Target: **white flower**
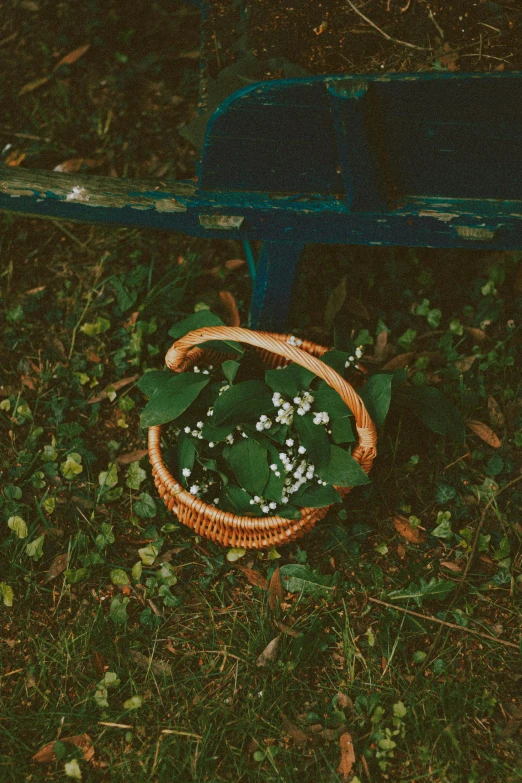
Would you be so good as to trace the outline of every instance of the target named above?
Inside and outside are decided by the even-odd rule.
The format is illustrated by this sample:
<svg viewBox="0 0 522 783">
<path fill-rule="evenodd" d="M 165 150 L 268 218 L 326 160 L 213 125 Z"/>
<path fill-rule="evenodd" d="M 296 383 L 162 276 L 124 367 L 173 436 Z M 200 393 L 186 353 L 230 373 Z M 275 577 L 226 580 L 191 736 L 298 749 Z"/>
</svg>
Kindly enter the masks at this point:
<svg viewBox="0 0 522 783">
<path fill-rule="evenodd" d="M 303 416 L 306 412 L 306 411 L 303 407 L 299 407 L 297 411 L 297 414 L 301 416 Z"/>
<path fill-rule="evenodd" d="M 267 416 L 265 415 L 261 415 L 259 421 L 262 422 L 266 422 L 267 420 Z"/>
<path fill-rule="evenodd" d="M 297 347 L 301 346 L 303 341 L 300 339 L 292 335 L 290 335 L 287 339 L 287 343 L 290 345 L 297 346 Z"/>
<path fill-rule="evenodd" d="M 256 495 L 253 499 L 255 503 L 259 503 L 261 500 L 261 498 L 260 497 Z"/>
<path fill-rule="evenodd" d="M 209 408 L 206 415 L 208 416 L 206 417 L 208 417 L 212 416 L 213 412 L 213 408 L 211 408 L 213 407 Z"/>
<path fill-rule="evenodd" d="M 281 395 L 279 392 L 275 392 L 272 397 L 272 402 L 275 407 L 277 407 L 281 406 L 282 402 L 281 401 Z"/>
<path fill-rule="evenodd" d="M 190 487 L 190 493 L 196 495 L 199 491 L 200 490 L 200 486 L 196 484 Z"/>
<path fill-rule="evenodd" d="M 209 448 L 214 448 L 215 444 L 215 443 L 211 441 L 208 445 L 209 445 Z"/>
<path fill-rule="evenodd" d="M 191 430 L 189 426 L 187 426 L 184 428 L 184 432 L 188 434 L 192 431 Z"/>
<path fill-rule="evenodd" d="M 278 503 L 272 502 L 269 504 L 269 508 L 272 510 L 276 509 Z"/>
<path fill-rule="evenodd" d="M 246 438 L 249 436 L 244 432 L 241 433 L 242 437 Z"/>
<path fill-rule="evenodd" d="M 283 410 L 288 411 L 291 407 L 290 403 L 286 402 L 285 402 L 282 407 L 283 407 Z"/>
<path fill-rule="evenodd" d="M 280 475 L 280 472 L 276 470 L 275 472 L 275 476 L 278 477 L 280 477 L 281 473 Z"/>
<path fill-rule="evenodd" d="M 198 366 L 194 366 L 193 368 L 193 372 L 195 373 L 199 373 L 201 372 Z"/>
<path fill-rule="evenodd" d="M 265 428 L 261 422 L 257 422 L 255 426 L 256 426 L 256 430 L 261 431 Z"/>
<path fill-rule="evenodd" d="M 301 397 L 296 396 L 293 400 L 294 403 L 299 405 L 301 403 L 302 399 Z"/>
<path fill-rule="evenodd" d="M 284 504 L 288 503 L 288 498 L 287 496 L 283 496 L 281 502 Z"/>
<path fill-rule="evenodd" d="M 213 502 L 214 504 L 218 504 L 219 502 L 219 498 L 214 498 Z"/>
<path fill-rule="evenodd" d="M 187 468 L 184 468 L 182 471 L 182 475 L 185 477 L 189 477 L 191 474 L 191 470 Z"/>
<path fill-rule="evenodd" d="M 265 513 L 269 513 L 270 509 L 268 505 L 263 505 L 262 507 L 262 511 Z"/>
<path fill-rule="evenodd" d="M 209 371 L 206 369 L 205 368 L 202 372 L 202 374 L 209 375 Z"/>
<path fill-rule="evenodd" d="M 256 502 L 252 499 L 249 501 L 250 505 L 252 505 Z"/>
<path fill-rule="evenodd" d="M 364 352 L 364 347 L 362 346 L 358 346 L 355 351 L 355 355 L 358 359 L 362 357 Z"/>
<path fill-rule="evenodd" d="M 277 465 L 274 463 L 269 466 L 270 468 L 270 470 L 275 471 L 273 472 L 277 471 Z"/>
<path fill-rule="evenodd" d="M 289 446 L 287 447 L 292 447 L 294 444 L 294 440 L 290 438 L 285 441 L 285 445 Z"/>
<path fill-rule="evenodd" d="M 304 446 L 299 446 L 298 451 L 299 454 L 303 454 L 307 451 L 306 450 Z"/>
</svg>

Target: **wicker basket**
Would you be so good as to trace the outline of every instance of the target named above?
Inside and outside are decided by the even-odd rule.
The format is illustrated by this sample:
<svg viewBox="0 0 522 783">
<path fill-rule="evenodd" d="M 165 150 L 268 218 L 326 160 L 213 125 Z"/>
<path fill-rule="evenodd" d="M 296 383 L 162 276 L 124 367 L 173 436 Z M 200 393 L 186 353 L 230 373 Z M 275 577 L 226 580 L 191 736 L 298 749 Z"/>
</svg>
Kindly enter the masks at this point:
<svg viewBox="0 0 522 783">
<path fill-rule="evenodd" d="M 318 375 L 337 391 L 354 414 L 359 442 L 351 454 L 368 474 L 376 454 L 376 430 L 361 399 L 349 383 L 319 359 L 329 349 L 307 341 L 297 341 L 292 336 L 252 331 L 242 328 L 217 326 L 199 329 L 191 332 L 173 344 L 166 355 L 166 365 L 175 372 L 183 372 L 198 364 L 213 363 L 228 357 L 196 346 L 211 340 L 232 340 L 255 347 L 268 369 L 283 366 L 293 361 Z M 149 427 L 148 438 L 149 455 L 156 487 L 165 504 L 178 518 L 181 523 L 190 527 L 199 535 L 226 547 L 242 547 L 246 549 L 261 549 L 290 542 L 304 535 L 328 512 L 329 507 L 315 508 L 303 508 L 300 520 L 290 520 L 276 516 L 258 517 L 240 516 L 223 511 L 185 491 L 168 470 L 163 460 L 161 449 L 161 426 Z M 347 495 L 351 488 L 337 488 L 341 496 Z"/>
</svg>

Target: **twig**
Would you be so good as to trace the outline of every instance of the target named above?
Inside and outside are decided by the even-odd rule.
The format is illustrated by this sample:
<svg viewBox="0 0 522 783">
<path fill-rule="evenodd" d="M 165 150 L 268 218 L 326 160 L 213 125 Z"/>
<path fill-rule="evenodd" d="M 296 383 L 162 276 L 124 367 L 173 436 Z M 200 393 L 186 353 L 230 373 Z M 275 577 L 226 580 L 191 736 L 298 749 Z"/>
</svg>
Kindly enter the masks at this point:
<svg viewBox="0 0 522 783">
<path fill-rule="evenodd" d="M 441 38 L 442 39 L 444 39 L 444 33 L 441 27 L 437 21 L 431 9 L 428 11 L 428 15 L 430 19 L 433 23 L 438 31 Z"/>
<path fill-rule="evenodd" d="M 375 24 L 372 20 L 367 17 L 349 0 L 347 0 L 348 3 L 353 10 L 366 22 L 378 32 L 387 40 L 400 45 L 419 51 L 429 51 L 432 47 L 423 47 L 400 40 L 393 37 L 388 34 Z"/>
<path fill-rule="evenodd" d="M 43 141 L 47 143 L 51 143 L 51 139 L 44 137 L 31 134 L 13 132 L 13 131 L 4 128 L 0 128 L 0 135 L 13 136 L 17 138 L 24 139 L 34 140 L 39 141 Z"/>
<path fill-rule="evenodd" d="M 406 609 L 402 607 L 371 597 L 367 599 L 373 603 L 379 604 L 384 606 L 419 618 L 426 621 L 435 623 L 457 630 L 473 634 L 482 638 L 487 639 L 512 648 L 519 649 L 519 645 L 482 632 L 476 631 L 465 626 L 462 626 L 442 620 L 432 616 L 427 616 L 421 613 Z"/>
<path fill-rule="evenodd" d="M 94 289 L 95 289 L 102 272 L 105 259 L 108 255 L 108 253 L 103 255 L 97 267 L 95 279 L 94 283 L 89 292 L 87 297 L 87 301 L 78 321 L 77 322 L 72 331 L 71 343 L 68 357 L 68 361 L 70 361 L 74 348 L 77 331 L 81 324 L 85 315 L 90 307 Z"/>
<path fill-rule="evenodd" d="M 485 521 L 486 516 L 489 509 L 498 496 L 507 489 L 510 488 L 522 480 L 522 474 L 521 474 L 506 484 L 493 495 L 488 502 L 485 507 L 482 514 L 473 539 L 469 553 L 468 559 L 461 578 L 458 584 L 455 596 L 461 591 L 475 555 L 480 534 Z"/>
</svg>

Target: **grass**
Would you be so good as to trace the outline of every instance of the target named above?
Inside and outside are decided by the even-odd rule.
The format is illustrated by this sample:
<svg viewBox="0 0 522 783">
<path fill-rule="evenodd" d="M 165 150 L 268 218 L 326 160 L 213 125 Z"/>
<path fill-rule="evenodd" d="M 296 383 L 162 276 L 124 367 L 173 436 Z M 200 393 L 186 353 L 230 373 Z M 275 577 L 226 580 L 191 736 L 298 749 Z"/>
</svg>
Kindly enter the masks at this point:
<svg viewBox="0 0 522 783">
<path fill-rule="evenodd" d="M 0 781 L 63 781 L 80 772 L 83 781 L 244 783 L 342 781 L 355 774 L 360 781 L 471 783 L 521 780 L 520 618 L 522 516 L 520 370 L 520 254 L 372 248 L 307 247 L 297 284 L 290 327 L 299 334 L 328 345 L 335 332 L 367 341 L 365 364 L 372 371 L 401 356 L 414 387 L 437 387 L 464 417 L 484 424 L 481 435 L 467 428 L 465 443 L 434 433 L 395 400 L 382 432 L 371 487 L 361 488 L 299 543 L 229 563 L 225 551 L 192 535 L 159 505 L 143 451 L 147 442 L 138 420 L 144 400 L 132 379 L 146 368 L 161 367 L 173 322 L 205 305 L 226 317 L 218 292 L 232 291 L 244 324 L 251 292 L 246 266 L 226 263 L 243 256 L 239 242 L 206 242 L 167 234 L 3 216 L 1 229 L 0 310 L 3 367 L 0 382 L 0 590 Z M 183 51 L 197 47 L 197 18 L 155 8 L 135 51 L 122 3 L 86 4 L 81 20 L 65 13 L 60 42 L 56 40 L 55 5 L 42 2 L 37 24 L 28 22 L 22 5 L 14 7 L 4 36 L 23 30 L 5 50 L 6 131 L 39 136 L 41 140 L 13 138 L 27 165 L 51 168 L 69 158 L 102 158 L 98 173 L 147 176 L 190 176 L 194 153 L 171 129 L 192 116 L 198 63 L 174 58 L 165 40 L 156 48 L 158 29 L 183 38 Z M 85 42 L 85 35 L 94 45 L 63 77 L 18 99 L 18 89 L 52 67 L 57 58 Z M 260 584 L 288 564 L 304 567 L 311 582 L 304 593 L 286 591 L 279 604 Z M 352 737 L 356 759 L 350 774 L 339 771 L 342 736 Z M 279 647 L 274 659 L 258 667 L 258 658 L 277 636 Z M 48 743 L 57 743 L 45 763 L 31 758 Z M 330 585 L 326 591 L 313 587 L 317 573 Z M 82 748 L 61 740 L 85 735 Z M 167 97 L 179 92 L 183 98 L 178 110 Z M 406 523 L 407 537 L 397 531 L 397 519 Z M 150 88 L 162 95 L 151 107 Z M 428 595 L 432 578 L 440 596 Z M 160 552 L 151 563 L 150 545 Z"/>
</svg>

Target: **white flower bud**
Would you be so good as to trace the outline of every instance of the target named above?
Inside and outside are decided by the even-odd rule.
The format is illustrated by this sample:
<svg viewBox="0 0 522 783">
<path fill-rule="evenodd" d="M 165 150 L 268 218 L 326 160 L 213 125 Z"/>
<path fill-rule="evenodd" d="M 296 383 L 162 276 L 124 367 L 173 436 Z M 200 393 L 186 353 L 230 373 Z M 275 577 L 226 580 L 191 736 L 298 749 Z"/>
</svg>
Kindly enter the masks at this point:
<svg viewBox="0 0 522 783">
<path fill-rule="evenodd" d="M 185 477 L 189 477 L 191 474 L 191 470 L 187 468 L 184 468 L 182 471 L 182 475 Z"/>
</svg>

